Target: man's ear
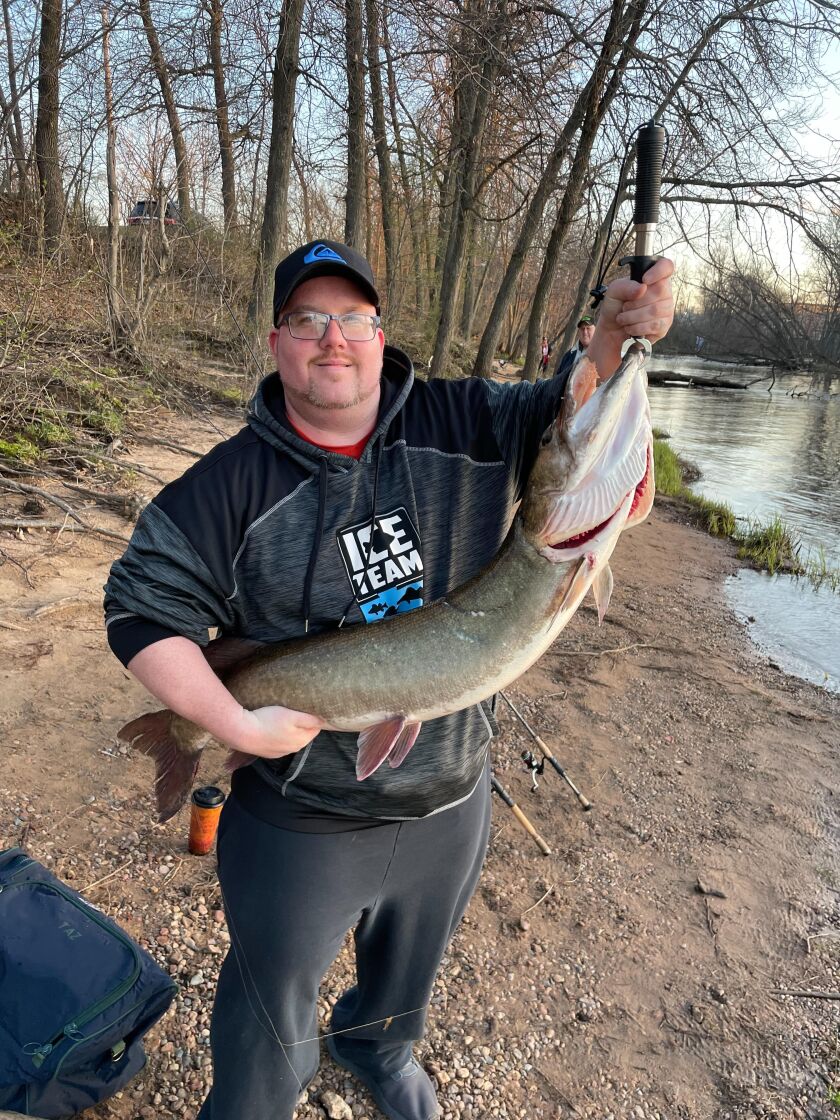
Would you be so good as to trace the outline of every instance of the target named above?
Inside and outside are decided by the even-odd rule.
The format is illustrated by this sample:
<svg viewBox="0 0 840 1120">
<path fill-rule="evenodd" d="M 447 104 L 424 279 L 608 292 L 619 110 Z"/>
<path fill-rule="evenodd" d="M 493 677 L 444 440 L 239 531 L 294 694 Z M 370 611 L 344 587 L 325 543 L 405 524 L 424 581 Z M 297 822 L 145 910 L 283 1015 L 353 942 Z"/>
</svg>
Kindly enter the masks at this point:
<svg viewBox="0 0 840 1120">
<path fill-rule="evenodd" d="M 276 351 L 277 341 L 279 337 L 279 330 L 275 327 L 273 325 L 268 334 L 267 338 L 268 346 L 276 361 L 277 358 L 277 353 Z"/>
</svg>

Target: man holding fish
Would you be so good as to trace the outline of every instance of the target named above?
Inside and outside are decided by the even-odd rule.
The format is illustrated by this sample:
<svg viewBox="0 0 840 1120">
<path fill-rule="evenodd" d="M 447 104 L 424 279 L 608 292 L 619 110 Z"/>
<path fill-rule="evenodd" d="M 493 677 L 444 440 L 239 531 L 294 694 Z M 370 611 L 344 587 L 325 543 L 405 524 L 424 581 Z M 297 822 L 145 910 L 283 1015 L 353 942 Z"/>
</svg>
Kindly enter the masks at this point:
<svg viewBox="0 0 840 1120">
<path fill-rule="evenodd" d="M 646 516 L 654 493 L 642 346 L 620 359 L 626 338 L 663 338 L 673 318 L 670 261 L 654 264 L 642 285 L 620 278 L 607 288 L 594 338 L 570 378 L 506 386 L 482 379 L 421 382 L 403 352 L 385 345 L 374 278 L 367 260 L 346 245 L 322 240 L 297 249 L 277 265 L 270 346 L 278 371 L 264 380 L 249 408 L 248 425 L 163 490 L 142 515 L 126 553 L 113 567 L 106 589 L 107 636 L 116 655 L 168 710 L 135 719 L 122 734 L 157 761 L 158 812 L 164 820 L 184 803 L 208 735 L 232 747 L 233 779 L 219 830 L 219 875 L 232 944 L 219 978 L 211 1034 L 215 1079 L 199 1120 L 288 1120 L 319 1064 L 316 1005 L 319 983 L 350 929 L 355 931 L 357 982 L 334 1005 L 326 1045 L 334 1060 L 359 1078 L 389 1120 L 429 1120 L 441 1114 L 431 1081 L 414 1057 L 441 958 L 475 888 L 486 849 L 490 817 L 488 696 L 521 674 L 549 646 L 590 588 L 603 614 L 613 585 L 607 560 L 623 527 Z M 225 637 L 207 647 L 211 627 Z"/>
</svg>

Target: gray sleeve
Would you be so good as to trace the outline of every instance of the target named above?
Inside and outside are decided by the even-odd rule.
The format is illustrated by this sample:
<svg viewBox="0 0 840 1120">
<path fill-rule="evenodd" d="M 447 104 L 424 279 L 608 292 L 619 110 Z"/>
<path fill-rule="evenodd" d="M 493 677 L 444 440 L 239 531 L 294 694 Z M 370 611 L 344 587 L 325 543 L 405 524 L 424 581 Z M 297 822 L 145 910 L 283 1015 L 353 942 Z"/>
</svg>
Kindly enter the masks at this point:
<svg viewBox="0 0 840 1120">
<path fill-rule="evenodd" d="M 112 567 L 105 588 L 106 627 L 119 620 L 138 618 L 156 623 L 202 645 L 208 644 L 208 627 L 229 628 L 234 617 L 229 602 L 199 554 L 169 518 L 152 503 L 143 511 L 125 553 Z"/>
<path fill-rule="evenodd" d="M 503 384 L 488 379 L 485 382 L 489 406 L 492 414 L 494 435 L 505 460 L 517 478 L 520 495 L 536 455 L 541 437 L 560 409 L 566 384 L 567 377 L 556 377 L 531 383 Z"/>
</svg>

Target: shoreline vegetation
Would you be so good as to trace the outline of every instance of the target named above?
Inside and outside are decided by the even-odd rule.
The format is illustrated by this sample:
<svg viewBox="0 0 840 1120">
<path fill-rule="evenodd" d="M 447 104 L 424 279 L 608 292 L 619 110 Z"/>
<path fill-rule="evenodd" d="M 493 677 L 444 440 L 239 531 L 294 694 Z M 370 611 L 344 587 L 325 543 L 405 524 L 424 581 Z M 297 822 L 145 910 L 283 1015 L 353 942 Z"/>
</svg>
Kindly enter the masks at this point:
<svg viewBox="0 0 840 1120">
<path fill-rule="evenodd" d="M 823 587 L 840 594 L 840 569 L 830 566 L 823 551 L 803 553 L 803 546 L 796 533 L 778 516 L 766 521 L 739 518 L 728 504 L 711 500 L 695 493 L 690 487 L 702 475 L 697 467 L 680 456 L 667 444 L 670 434 L 654 428 L 654 468 L 657 492 L 679 500 L 687 506 L 694 521 L 711 535 L 731 539 L 737 547 L 738 558 L 756 570 L 766 572 L 770 575 L 783 574 L 806 580 L 816 590 Z"/>
</svg>

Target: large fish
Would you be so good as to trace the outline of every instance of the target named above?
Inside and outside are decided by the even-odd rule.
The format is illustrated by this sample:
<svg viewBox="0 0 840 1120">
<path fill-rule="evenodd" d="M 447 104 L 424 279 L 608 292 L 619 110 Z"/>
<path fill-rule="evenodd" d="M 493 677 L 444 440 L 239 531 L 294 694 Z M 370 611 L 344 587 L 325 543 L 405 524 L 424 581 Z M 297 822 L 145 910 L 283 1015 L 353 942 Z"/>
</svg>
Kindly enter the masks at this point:
<svg viewBox="0 0 840 1120">
<path fill-rule="evenodd" d="M 614 375 L 598 387 L 595 366 L 583 355 L 574 366 L 559 415 L 544 434 L 518 515 L 500 552 L 478 576 L 434 604 L 379 622 L 260 648 L 225 670 L 225 650 L 241 651 L 243 644 L 221 638 L 207 656 L 234 697 L 247 709 L 279 704 L 320 717 L 333 730 L 358 732 L 357 778 L 363 781 L 386 760 L 398 767 L 413 746 L 422 722 L 474 705 L 509 685 L 540 657 L 566 625 L 591 587 L 602 620 L 613 588 L 608 560 L 623 529 L 646 518 L 654 495 L 652 438 L 645 369 L 649 343 L 633 341 Z M 138 717 L 120 730 L 119 738 L 155 759 L 157 805 L 161 822 L 174 815 L 187 799 L 208 734 L 194 723 L 166 710 Z M 252 762 L 254 756 L 232 751 L 229 769 Z M 441 673 L 441 655 L 445 651 L 448 669 Z"/>
</svg>

